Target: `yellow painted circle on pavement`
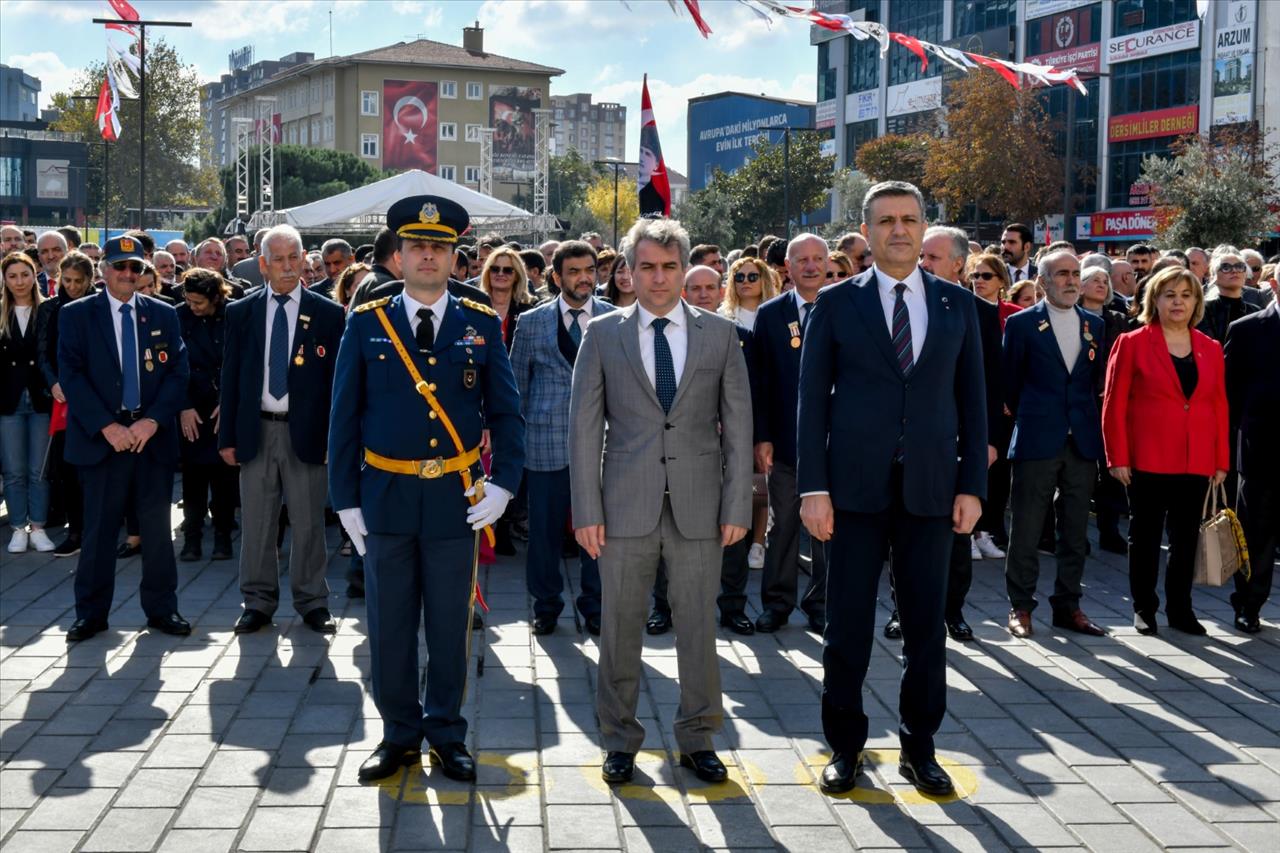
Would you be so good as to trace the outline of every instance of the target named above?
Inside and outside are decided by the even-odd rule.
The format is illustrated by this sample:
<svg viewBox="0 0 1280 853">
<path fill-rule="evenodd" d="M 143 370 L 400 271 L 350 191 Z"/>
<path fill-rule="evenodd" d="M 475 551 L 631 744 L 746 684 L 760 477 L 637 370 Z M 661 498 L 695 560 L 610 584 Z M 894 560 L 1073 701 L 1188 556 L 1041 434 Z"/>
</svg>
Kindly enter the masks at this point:
<svg viewBox="0 0 1280 853">
<path fill-rule="evenodd" d="M 865 773 L 859 775 L 859 784 L 850 791 L 842 794 L 829 794 L 822 792 L 824 796 L 868 804 L 890 804 L 901 803 L 910 805 L 935 804 L 945 804 L 969 798 L 978 789 L 978 779 L 971 769 L 945 756 L 938 755 L 937 760 L 951 778 L 955 789 L 953 793 L 945 796 L 934 796 L 922 793 L 914 788 L 893 791 L 869 786 Z M 795 781 L 819 790 L 816 778 L 829 759 L 827 755 L 820 754 L 807 757 L 806 761 L 796 767 Z M 900 750 L 894 749 L 868 749 L 863 751 L 863 759 L 865 764 L 884 768 L 896 776 Z"/>
<path fill-rule="evenodd" d="M 649 783 L 638 781 L 622 785 L 610 785 L 602 779 L 599 764 L 581 765 L 580 769 L 587 782 L 595 789 L 606 792 L 625 800 L 678 804 L 683 796 L 696 803 L 708 803 L 739 799 L 749 799 L 748 784 L 758 785 L 766 781 L 763 772 L 753 765 L 726 763 L 728 778 L 724 783 L 704 783 L 688 770 L 681 771 L 679 786 L 662 782 Z M 664 765 L 670 760 L 672 770 L 681 770 L 667 752 L 659 750 L 643 750 L 637 754 L 637 776 L 642 776 L 646 765 Z"/>
<path fill-rule="evenodd" d="M 378 782 L 376 787 L 393 799 L 399 799 L 403 788 L 403 801 L 407 803 L 438 805 L 464 805 L 470 802 L 474 790 L 482 800 L 503 799 L 528 795 L 538 796 L 538 766 L 536 756 L 532 754 L 513 755 L 508 753 L 486 752 L 476 754 L 477 768 L 484 767 L 498 768 L 507 774 L 506 784 L 480 786 L 476 788 L 470 784 L 449 780 L 439 773 L 430 779 L 421 764 L 415 764 L 388 778 Z"/>
</svg>

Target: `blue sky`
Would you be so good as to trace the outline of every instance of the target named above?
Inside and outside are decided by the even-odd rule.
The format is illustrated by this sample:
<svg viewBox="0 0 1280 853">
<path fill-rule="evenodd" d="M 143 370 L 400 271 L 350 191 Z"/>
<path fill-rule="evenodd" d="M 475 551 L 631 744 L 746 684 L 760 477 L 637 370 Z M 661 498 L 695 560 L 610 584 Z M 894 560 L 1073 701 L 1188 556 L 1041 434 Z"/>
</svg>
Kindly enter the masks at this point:
<svg viewBox="0 0 1280 853">
<path fill-rule="evenodd" d="M 685 172 L 685 111 L 688 98 L 725 89 L 807 100 L 815 99 L 816 50 L 808 44 L 808 27 L 798 21 L 780 20 L 769 26 L 733 0 L 702 0 L 701 7 L 713 34 L 705 41 L 684 12 L 678 18 L 663 0 L 517 0 L 257 0 L 207 0 L 198 3 L 169 0 L 131 0 L 145 20 L 191 20 L 192 29 L 169 29 L 163 35 L 205 79 L 214 79 L 226 69 L 229 51 L 252 43 L 257 59 L 273 59 L 295 51 L 312 51 L 319 57 L 328 55 L 332 12 L 334 53 L 347 54 L 421 36 L 460 45 L 462 28 L 478 19 L 485 28 L 485 50 L 566 69 L 564 75 L 552 81 L 553 94 L 590 91 L 597 100 L 621 102 L 628 107 L 628 158 L 637 152 L 641 76 L 647 71 L 668 166 Z M 85 64 L 104 56 L 104 31 L 90 19 L 111 16 L 105 0 L 0 0 L 0 57 L 4 63 L 21 68 L 43 80 L 42 107 L 53 93 L 65 88 Z"/>
</svg>

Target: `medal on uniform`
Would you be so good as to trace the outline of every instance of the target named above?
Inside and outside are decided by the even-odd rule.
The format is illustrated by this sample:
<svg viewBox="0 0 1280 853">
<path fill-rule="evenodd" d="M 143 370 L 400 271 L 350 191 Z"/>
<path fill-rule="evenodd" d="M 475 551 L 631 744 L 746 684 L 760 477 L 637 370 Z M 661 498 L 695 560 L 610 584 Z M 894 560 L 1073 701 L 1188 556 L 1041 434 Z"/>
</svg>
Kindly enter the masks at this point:
<svg viewBox="0 0 1280 853">
<path fill-rule="evenodd" d="M 303 345 L 300 345 L 296 355 L 294 359 L 294 364 L 301 367 L 304 363 L 303 349 Z"/>
<path fill-rule="evenodd" d="M 1095 360 L 1096 352 L 1095 348 L 1091 347 L 1089 350 L 1088 357 L 1090 361 Z"/>
<path fill-rule="evenodd" d="M 790 346 L 794 349 L 800 348 L 801 344 L 801 333 L 799 321 L 793 321 L 788 323 L 788 326 L 791 336 Z"/>
<path fill-rule="evenodd" d="M 149 372 L 154 371 L 154 365 L 152 359 L 152 352 L 150 348 L 146 348 L 143 355 L 144 361 L 144 368 Z"/>
<path fill-rule="evenodd" d="M 477 368 L 465 368 L 462 374 L 463 384 L 466 389 L 471 389 L 475 387 L 478 374 Z"/>
<path fill-rule="evenodd" d="M 793 349 L 797 349 L 801 347 L 801 339 L 798 337 L 792 337 L 791 340 L 790 345 Z"/>
<path fill-rule="evenodd" d="M 144 362 L 144 367 L 146 371 L 151 372 L 155 369 L 152 361 L 148 360 Z"/>
<path fill-rule="evenodd" d="M 157 356 L 158 359 L 161 364 L 167 363 L 168 355 L 166 351 L 160 350 Z"/>
<path fill-rule="evenodd" d="M 315 349 L 317 357 L 321 358 L 325 357 L 326 351 L 324 345 L 317 345 Z"/>
<path fill-rule="evenodd" d="M 1048 321 L 1041 321 L 1038 327 L 1038 331 L 1042 332 L 1048 329 L 1050 325 Z"/>
</svg>

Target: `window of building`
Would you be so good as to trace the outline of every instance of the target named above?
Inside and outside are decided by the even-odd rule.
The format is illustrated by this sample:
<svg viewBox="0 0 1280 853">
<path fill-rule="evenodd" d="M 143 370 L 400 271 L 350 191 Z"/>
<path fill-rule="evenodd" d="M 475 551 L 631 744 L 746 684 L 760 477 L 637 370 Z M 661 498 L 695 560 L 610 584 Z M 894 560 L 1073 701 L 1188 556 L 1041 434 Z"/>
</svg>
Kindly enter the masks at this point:
<svg viewBox="0 0 1280 853">
<path fill-rule="evenodd" d="M 831 41 L 818 44 L 817 78 L 818 88 L 817 99 L 820 102 L 836 98 L 836 68 L 829 68 Z"/>
<path fill-rule="evenodd" d="M 0 157 L 0 196 L 15 197 L 24 196 L 22 167 L 24 163 L 20 157 Z"/>
<path fill-rule="evenodd" d="M 845 138 L 846 166 L 851 168 L 855 167 L 857 149 L 863 144 L 877 137 L 878 121 L 871 119 L 846 125 Z"/>
<path fill-rule="evenodd" d="M 365 133 L 361 135 L 361 156 L 367 158 L 379 158 L 379 135 L 375 133 Z"/>
<path fill-rule="evenodd" d="M 555 109 L 555 118 L 558 120 L 563 119 L 564 115 L 564 109 Z"/>
<path fill-rule="evenodd" d="M 1150 206 L 1147 195 L 1137 183 L 1142 170 L 1142 162 L 1145 157 L 1154 154 L 1170 155 L 1170 146 L 1177 137 L 1163 137 L 1152 139 L 1137 140 L 1111 144 L 1109 152 L 1110 173 L 1108 187 L 1107 208 L 1143 207 Z"/>
<path fill-rule="evenodd" d="M 886 134 L 909 134 L 919 132 L 931 132 L 937 130 L 938 110 L 931 110 L 886 118 Z"/>
<path fill-rule="evenodd" d="M 470 142 L 481 142 L 481 137 L 480 133 L 482 125 L 477 123 L 475 124 L 469 123 L 465 125 L 465 141 Z"/>
<path fill-rule="evenodd" d="M 456 167 L 452 165 L 444 165 L 442 164 L 437 166 L 437 176 L 443 179 L 452 181 L 456 180 Z"/>
<path fill-rule="evenodd" d="M 1200 103 L 1200 49 L 1111 65 L 1111 115 L 1119 115 Z"/>
<path fill-rule="evenodd" d="M 925 41 L 936 43 L 942 42 L 943 0 L 913 0 L 913 2 L 891 4 L 888 27 L 890 31 L 903 33 Z M 930 61 L 927 70 L 922 73 L 920 58 L 908 50 L 890 50 L 888 57 L 888 85 L 895 85 L 939 76 L 944 62 Z"/>
<path fill-rule="evenodd" d="M 480 100 L 482 97 L 482 85 L 480 82 L 468 81 L 466 85 L 466 98 L 470 100 Z"/>
<path fill-rule="evenodd" d="M 465 183 L 472 184 L 478 184 L 480 180 L 480 173 L 481 171 L 479 166 L 470 166 L 465 166 L 464 175 Z"/>
<path fill-rule="evenodd" d="M 1072 191 L 1076 201 L 1072 208 L 1077 211 L 1086 212 L 1096 206 L 1097 170 L 1096 166 L 1099 125 L 1099 77 L 1083 79 L 1089 95 L 1083 96 L 1068 86 L 1055 86 L 1041 91 L 1040 98 L 1054 130 L 1055 155 L 1064 157 L 1067 142 L 1066 117 L 1068 98 L 1074 98 L 1073 169 Z"/>
<path fill-rule="evenodd" d="M 1154 29 L 1195 19 L 1197 17 L 1196 0 L 1116 0 L 1113 4 L 1113 25 L 1112 36 L 1117 37 Z"/>
<path fill-rule="evenodd" d="M 457 95 L 457 82 L 450 80 L 444 80 L 439 82 L 439 92 L 441 98 L 456 99 Z"/>
<path fill-rule="evenodd" d="M 878 43 L 872 39 L 862 41 L 850 38 L 844 40 L 847 44 L 847 93 L 864 91 L 878 87 L 880 60 Z M 871 22 L 879 22 L 880 0 L 851 0 L 851 12 L 863 11 L 865 20 Z"/>
<path fill-rule="evenodd" d="M 310 83 L 310 95 L 309 104 L 317 104 L 321 101 L 322 87 L 321 81 L 317 80 Z"/>
<path fill-rule="evenodd" d="M 442 141 L 456 141 L 457 137 L 457 124 L 454 122 L 441 122 L 439 125 L 439 139 Z"/>
<path fill-rule="evenodd" d="M 1015 23 L 1017 12 L 1015 0 L 955 0 L 953 8 L 953 38 L 956 38 Z"/>
<path fill-rule="evenodd" d="M 326 100 L 332 99 L 334 96 L 334 79 L 333 75 L 329 75 L 324 78 L 324 96 Z"/>
<path fill-rule="evenodd" d="M 320 133 L 321 123 L 319 118 L 310 119 L 310 134 L 308 140 L 308 144 L 314 144 L 320 142 Z"/>
<path fill-rule="evenodd" d="M 324 141 L 331 142 L 334 137 L 334 116 L 326 116 L 324 119 Z"/>
<path fill-rule="evenodd" d="M 375 116 L 379 115 L 379 92 L 371 90 L 361 90 L 361 115 L 368 116 Z"/>
</svg>

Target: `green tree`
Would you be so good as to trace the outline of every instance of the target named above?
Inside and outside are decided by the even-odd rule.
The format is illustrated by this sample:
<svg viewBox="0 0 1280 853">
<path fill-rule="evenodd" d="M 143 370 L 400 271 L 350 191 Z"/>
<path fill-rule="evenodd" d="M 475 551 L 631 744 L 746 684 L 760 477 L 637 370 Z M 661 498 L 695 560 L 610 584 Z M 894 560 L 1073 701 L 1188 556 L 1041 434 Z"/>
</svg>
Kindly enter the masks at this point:
<svg viewBox="0 0 1280 853">
<path fill-rule="evenodd" d="M 837 173 L 833 182 L 833 193 L 838 199 L 837 209 L 833 211 L 832 222 L 823 230 L 830 232 L 825 236 L 837 236 L 846 232 L 856 230 L 862 223 L 862 202 L 873 182 L 864 174 L 856 170 L 845 169 Z"/>
<path fill-rule="evenodd" d="M 1031 222 L 1061 208 L 1063 165 L 1054 152 L 1053 131 L 1038 94 L 1032 89 L 1015 89 L 995 72 L 977 68 L 951 85 L 946 100 L 947 134 L 930 141 L 924 165 L 924 185 L 936 200 L 944 203 L 955 213 L 974 203 L 994 218 Z"/>
<path fill-rule="evenodd" d="M 146 54 L 147 123 L 145 140 L 147 173 L 146 202 L 148 209 L 218 203 L 218 177 L 215 169 L 198 167 L 200 155 L 210 147 L 200 115 L 200 77 L 195 65 L 184 65 L 174 48 L 162 39 L 149 42 Z M 103 62 L 93 62 L 79 76 L 69 92 L 54 93 L 51 106 L 62 113 L 50 129 L 80 134 L 90 143 L 87 179 L 87 201 L 91 216 L 102 216 L 104 149 L 95 117 L 97 95 L 105 73 Z M 122 128 L 120 140 L 110 143 L 110 186 L 109 213 L 112 224 L 124 224 L 126 207 L 137 208 L 139 202 L 141 138 L 140 129 L 141 101 L 122 101 L 119 116 Z M 71 96 L 79 96 L 88 100 L 71 100 Z"/>
<path fill-rule="evenodd" d="M 784 145 L 763 139 L 756 144 L 753 159 L 731 175 L 716 175 L 712 183 L 723 182 L 723 192 L 734 201 L 733 219 L 735 232 L 748 240 L 766 233 L 785 234 L 788 212 L 792 222 L 826 205 L 834 177 L 834 157 L 821 155 L 819 136 L 813 133 L 792 133 L 789 155 L 784 157 Z M 790 211 L 784 211 L 784 199 L 789 198 Z"/>
<path fill-rule="evenodd" d="M 673 216 L 680 221 L 689 233 L 693 244 L 709 243 L 727 247 L 740 245 L 733 221 L 734 204 L 732 198 L 725 192 L 724 181 L 714 179 L 708 186 L 689 194 L 682 203 L 673 210 Z"/>
<path fill-rule="evenodd" d="M 1226 243 L 1249 245 L 1258 241 L 1278 224 L 1275 210 L 1280 209 L 1275 167 L 1280 153 L 1275 146 L 1266 146 L 1257 131 L 1229 129 L 1218 133 L 1214 139 L 1197 136 L 1183 137 L 1174 144 L 1172 159 L 1151 155 L 1145 158 L 1139 180 L 1150 184 L 1152 202 L 1156 210 L 1156 243 L 1162 247 L 1211 246 Z"/>
<path fill-rule="evenodd" d="M 576 149 L 570 148 L 566 154 L 549 158 L 548 181 L 548 209 L 551 214 L 564 217 L 567 211 L 585 204 L 587 190 L 596 178 L 598 170 L 590 163 L 586 161 Z"/>
<path fill-rule="evenodd" d="M 616 196 L 614 178 L 610 175 L 601 175 L 587 188 L 585 206 L 597 220 L 607 224 L 607 229 L 602 229 L 601 234 L 612 235 L 615 209 L 619 240 L 639 217 L 639 199 L 634 181 L 621 179 L 616 186 Z"/>
<path fill-rule="evenodd" d="M 925 163 L 929 154 L 929 145 L 933 137 L 921 134 L 889 134 L 864 143 L 858 149 L 855 159 L 857 170 L 874 182 L 889 181 L 906 181 L 923 189 Z"/>
</svg>

